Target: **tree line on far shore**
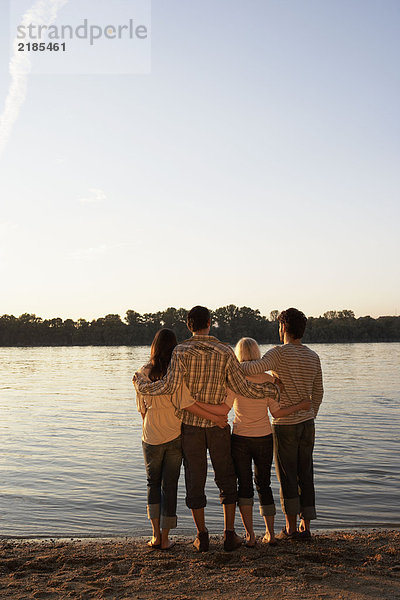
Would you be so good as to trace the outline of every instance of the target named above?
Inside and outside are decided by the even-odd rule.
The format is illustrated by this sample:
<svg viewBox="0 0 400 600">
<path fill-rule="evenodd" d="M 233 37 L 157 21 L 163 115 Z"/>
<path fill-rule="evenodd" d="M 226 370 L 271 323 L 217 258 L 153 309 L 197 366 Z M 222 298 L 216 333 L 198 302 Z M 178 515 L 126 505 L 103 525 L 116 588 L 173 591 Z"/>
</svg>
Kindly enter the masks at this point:
<svg viewBox="0 0 400 600">
<path fill-rule="evenodd" d="M 25 313 L 18 317 L 7 315 L 0 316 L 0 346 L 56 346 L 149 345 L 159 328 L 166 327 L 174 330 L 180 342 L 190 336 L 186 324 L 187 309 L 177 309 L 172 307 L 160 312 L 140 314 L 132 310 L 128 310 L 123 321 L 118 314 L 109 314 L 104 317 L 89 321 L 82 319 L 77 320 L 56 318 L 50 319 L 43 319 L 33 314 Z M 309 343 L 384 342 L 400 342 L 400 316 L 383 316 L 375 319 L 368 316 L 356 318 L 352 310 L 330 311 L 319 317 L 309 317 L 304 342 Z M 252 337 L 260 343 L 271 344 L 278 343 L 278 310 L 270 312 L 269 318 L 261 315 L 259 310 L 230 305 L 219 308 L 212 312 L 212 328 L 211 333 L 223 341 L 234 344 L 242 337 Z"/>
</svg>

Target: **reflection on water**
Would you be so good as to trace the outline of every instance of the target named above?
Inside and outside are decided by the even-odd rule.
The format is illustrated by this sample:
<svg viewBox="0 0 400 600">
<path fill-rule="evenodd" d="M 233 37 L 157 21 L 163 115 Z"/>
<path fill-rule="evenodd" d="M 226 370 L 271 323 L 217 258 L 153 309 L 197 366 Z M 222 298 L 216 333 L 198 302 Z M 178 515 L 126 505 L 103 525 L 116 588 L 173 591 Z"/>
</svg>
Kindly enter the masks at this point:
<svg viewBox="0 0 400 600">
<path fill-rule="evenodd" d="M 146 489 L 141 446 L 141 418 L 136 412 L 131 377 L 134 370 L 145 362 L 150 348 L 110 347 L 83 348 L 0 348 L 0 391 L 2 451 L 0 457 L 0 535 L 29 535 L 140 534 L 150 530 L 145 518 Z M 311 346 L 321 355 L 326 393 L 316 425 L 315 474 L 317 493 L 318 527 L 388 526 L 400 523 L 399 483 L 400 443 L 398 434 L 400 395 L 400 344 L 339 344 Z M 210 469 L 208 488 L 207 520 L 211 531 L 222 530 L 222 513 Z M 178 533 L 193 531 L 190 514 L 184 503 L 183 475 L 180 482 Z M 256 527 L 261 532 L 262 522 L 255 507 Z M 274 475 L 275 501 L 279 502 L 279 489 Z M 277 528 L 283 522 L 278 507 Z"/>
</svg>

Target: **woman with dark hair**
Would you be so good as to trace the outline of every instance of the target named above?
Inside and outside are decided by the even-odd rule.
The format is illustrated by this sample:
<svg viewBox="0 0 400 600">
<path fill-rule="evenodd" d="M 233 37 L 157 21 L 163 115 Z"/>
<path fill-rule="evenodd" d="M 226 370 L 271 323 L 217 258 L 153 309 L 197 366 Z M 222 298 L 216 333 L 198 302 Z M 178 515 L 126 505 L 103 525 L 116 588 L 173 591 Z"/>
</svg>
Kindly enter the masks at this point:
<svg viewBox="0 0 400 600">
<path fill-rule="evenodd" d="M 149 547 L 165 550 L 171 549 L 174 543 L 169 540 L 169 531 L 177 526 L 176 508 L 177 504 L 177 489 L 182 460 L 181 437 L 181 421 L 175 415 L 175 409 L 185 409 L 211 420 L 221 427 L 226 425 L 226 411 L 222 405 L 213 407 L 214 413 L 205 410 L 191 397 L 185 383 L 173 395 L 143 396 L 136 390 L 137 407 L 143 418 L 143 427 L 142 444 L 147 477 L 147 513 L 152 525 L 153 537 L 148 543 Z M 172 330 L 164 328 L 158 331 L 152 343 L 149 363 L 140 371 L 152 381 L 162 379 L 167 371 L 173 350 L 177 344 L 176 336 Z"/>
</svg>

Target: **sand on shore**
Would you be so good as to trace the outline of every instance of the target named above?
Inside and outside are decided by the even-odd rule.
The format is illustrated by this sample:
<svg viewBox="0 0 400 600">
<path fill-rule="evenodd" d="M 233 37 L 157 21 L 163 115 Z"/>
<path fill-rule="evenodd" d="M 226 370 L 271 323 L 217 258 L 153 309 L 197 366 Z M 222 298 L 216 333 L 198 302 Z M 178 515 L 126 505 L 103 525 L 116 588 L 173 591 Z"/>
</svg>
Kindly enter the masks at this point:
<svg viewBox="0 0 400 600">
<path fill-rule="evenodd" d="M 6 600 L 106 599 L 111 600 L 221 600 L 262 600 L 368 600 L 381 599 L 400 600 L 400 530 L 344 530 L 339 532 L 316 534 L 311 542 L 282 541 L 275 548 L 259 543 L 255 549 L 242 548 L 232 553 L 223 552 L 221 536 L 211 536 L 210 552 L 202 554 L 197 553 L 192 546 L 192 539 L 177 536 L 175 547 L 168 552 L 148 549 L 144 538 L 60 540 L 0 540 L 0 598 Z"/>
</svg>

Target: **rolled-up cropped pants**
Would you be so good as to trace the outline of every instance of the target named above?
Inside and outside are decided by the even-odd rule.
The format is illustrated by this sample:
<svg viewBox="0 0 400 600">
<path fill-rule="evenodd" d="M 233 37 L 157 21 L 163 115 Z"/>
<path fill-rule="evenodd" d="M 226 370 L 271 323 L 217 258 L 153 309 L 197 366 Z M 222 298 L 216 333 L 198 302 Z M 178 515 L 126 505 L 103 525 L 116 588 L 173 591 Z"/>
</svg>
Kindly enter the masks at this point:
<svg viewBox="0 0 400 600">
<path fill-rule="evenodd" d="M 147 478 L 147 510 L 149 519 L 160 519 L 160 527 L 169 529 L 177 527 L 177 517 L 176 513 L 177 503 L 177 489 L 180 473 L 182 461 L 181 435 L 175 439 L 166 443 L 156 445 L 152 445 L 142 442 L 143 451 Z"/>
<path fill-rule="evenodd" d="M 201 427 L 189 425 L 182 423 L 182 444 L 186 489 L 186 505 L 191 509 L 204 508 L 207 503 L 205 492 L 205 486 L 207 474 L 207 449 L 209 453 L 215 476 L 214 480 L 220 491 L 220 504 L 232 504 L 237 502 L 237 489 L 236 476 L 231 454 L 231 438 L 229 425 L 222 429 L 218 427 Z"/>
<path fill-rule="evenodd" d="M 232 452 L 232 456 L 238 480 L 238 502 L 239 506 L 248 505 L 253 505 L 254 497 L 252 464 L 254 463 L 254 480 L 258 494 L 260 503 L 260 514 L 263 516 L 273 516 L 276 512 L 271 485 L 271 467 L 273 456 L 273 438 L 272 434 L 258 437 L 250 437 L 233 434 L 231 438 Z"/>
<path fill-rule="evenodd" d="M 283 512 L 288 515 L 298 515 L 307 520 L 316 519 L 314 482 L 313 475 L 313 452 L 315 436 L 314 418 L 304 422 L 292 425 L 274 425 L 273 429 L 276 467 L 277 474 L 281 487 L 280 493 Z"/>
</svg>

